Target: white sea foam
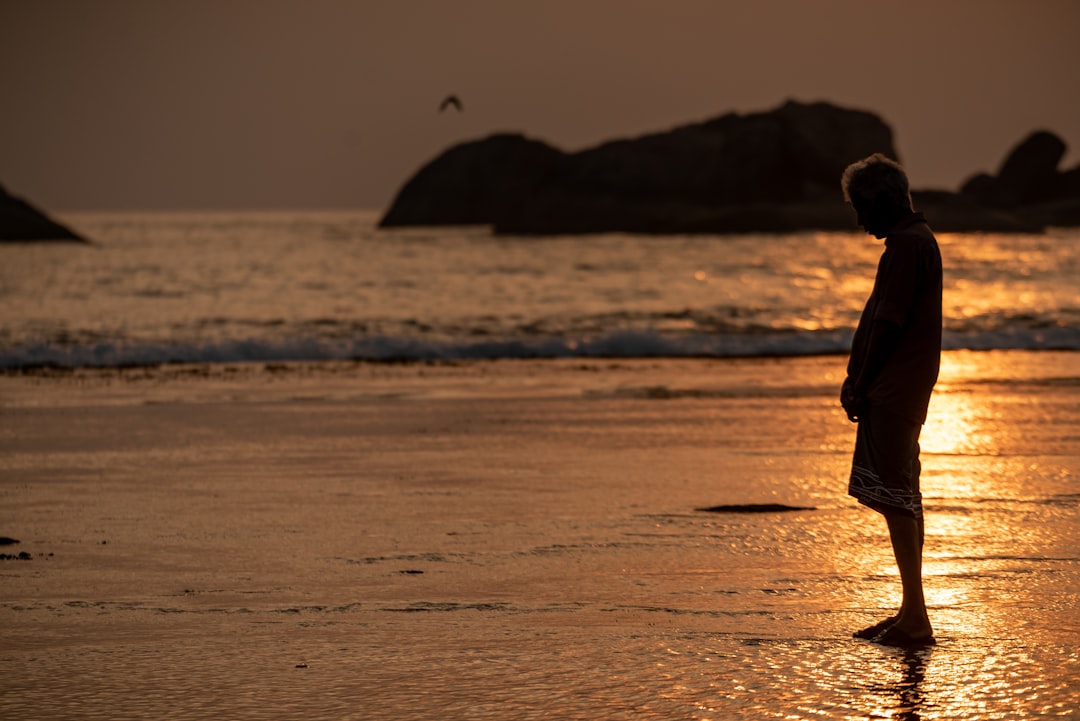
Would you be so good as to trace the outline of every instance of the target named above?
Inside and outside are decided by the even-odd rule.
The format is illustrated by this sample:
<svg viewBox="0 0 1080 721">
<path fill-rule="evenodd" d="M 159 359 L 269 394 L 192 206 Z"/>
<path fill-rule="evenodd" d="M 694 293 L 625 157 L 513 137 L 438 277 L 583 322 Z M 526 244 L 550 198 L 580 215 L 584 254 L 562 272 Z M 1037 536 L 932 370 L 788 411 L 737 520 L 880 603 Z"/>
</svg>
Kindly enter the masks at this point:
<svg viewBox="0 0 1080 721">
<path fill-rule="evenodd" d="M 65 345 L 43 342 L 17 345 L 0 351 L 0 368 L 11 369 L 47 366 L 64 367 L 112 367 L 182 363 L 216 363 L 354 360 L 375 361 L 417 361 L 594 357 L 627 358 L 660 357 L 719 357 L 799 356 L 847 353 L 850 347 L 850 332 L 797 332 L 773 334 L 686 335 L 672 336 L 652 330 L 618 330 L 590 338 L 570 339 L 553 336 L 480 340 L 374 336 L 343 340 L 304 338 L 272 340 L 233 340 L 203 343 L 95 343 L 83 345 Z M 1080 328 L 1056 328 L 1039 330 L 1004 329 L 978 333 L 946 333 L 942 342 L 946 350 L 1080 350 Z"/>
</svg>

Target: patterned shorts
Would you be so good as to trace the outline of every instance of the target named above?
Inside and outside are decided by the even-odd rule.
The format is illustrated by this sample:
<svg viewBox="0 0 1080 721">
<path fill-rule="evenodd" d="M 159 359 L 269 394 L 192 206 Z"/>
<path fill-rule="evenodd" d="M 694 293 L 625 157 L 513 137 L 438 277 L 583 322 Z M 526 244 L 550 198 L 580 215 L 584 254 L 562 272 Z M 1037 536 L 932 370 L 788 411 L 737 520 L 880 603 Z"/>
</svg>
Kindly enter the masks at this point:
<svg viewBox="0 0 1080 721">
<path fill-rule="evenodd" d="M 921 519 L 923 513 L 920 486 L 919 436 L 922 426 L 887 411 L 870 409 L 859 420 L 848 493 L 861 503 L 884 514 L 897 514 Z"/>
</svg>

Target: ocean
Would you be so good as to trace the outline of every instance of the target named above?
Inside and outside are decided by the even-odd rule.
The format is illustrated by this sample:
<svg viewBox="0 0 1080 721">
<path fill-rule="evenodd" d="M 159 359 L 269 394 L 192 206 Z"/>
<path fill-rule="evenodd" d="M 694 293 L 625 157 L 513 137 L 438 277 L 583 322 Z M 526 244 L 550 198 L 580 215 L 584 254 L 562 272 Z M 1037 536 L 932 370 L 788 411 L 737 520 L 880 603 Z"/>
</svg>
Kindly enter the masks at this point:
<svg viewBox="0 0 1080 721">
<path fill-rule="evenodd" d="M 883 519 L 845 495 L 855 430 L 837 403 L 848 346 L 883 246 L 860 232 L 716 237 L 651 236 L 495 237 L 485 228 L 377 230 L 375 213 L 100 214 L 63 217 L 94 245 L 0 245 L 0 702 L 2 719 L 618 719 L 961 720 L 1077 718 L 1080 704 L 1080 316 L 1075 230 L 1036 235 L 942 234 L 947 348 L 920 442 L 926 523 L 923 578 L 937 646 L 909 651 L 853 639 L 850 632 L 892 614 L 900 603 L 899 581 Z M 800 509 L 744 514 L 747 505 Z"/>
<path fill-rule="evenodd" d="M 177 362 L 500 359 L 504 358 L 797 356 L 846 352 L 861 308 L 868 295 L 882 244 L 862 232 L 716 236 L 601 235 L 541 237 L 496 237 L 485 227 L 379 230 L 375 212 L 173 213 L 72 214 L 62 219 L 95 242 L 91 245 L 0 245 L 0 368 L 129 366 Z M 1080 229 L 1036 235 L 939 234 L 945 266 L 946 349 L 1080 350 Z"/>
</svg>

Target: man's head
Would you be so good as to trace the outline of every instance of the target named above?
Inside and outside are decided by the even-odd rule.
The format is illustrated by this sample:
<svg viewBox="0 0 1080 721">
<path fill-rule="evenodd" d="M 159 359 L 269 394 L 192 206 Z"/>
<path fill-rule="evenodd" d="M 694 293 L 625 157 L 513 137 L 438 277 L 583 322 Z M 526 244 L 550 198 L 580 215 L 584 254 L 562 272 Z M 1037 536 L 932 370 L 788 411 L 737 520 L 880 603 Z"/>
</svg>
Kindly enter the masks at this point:
<svg viewBox="0 0 1080 721">
<path fill-rule="evenodd" d="M 908 178 L 899 164 L 881 154 L 875 154 L 846 167 L 841 182 L 844 198 L 856 211 L 858 224 L 876 238 L 884 238 L 897 222 L 912 211 Z"/>
</svg>

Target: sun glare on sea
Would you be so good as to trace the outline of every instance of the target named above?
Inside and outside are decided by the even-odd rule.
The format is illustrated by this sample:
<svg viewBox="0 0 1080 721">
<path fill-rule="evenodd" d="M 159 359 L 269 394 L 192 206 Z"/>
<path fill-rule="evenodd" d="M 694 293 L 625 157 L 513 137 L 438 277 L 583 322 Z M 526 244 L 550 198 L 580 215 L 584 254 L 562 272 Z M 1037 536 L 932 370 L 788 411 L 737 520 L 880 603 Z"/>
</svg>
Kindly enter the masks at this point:
<svg viewBox="0 0 1080 721">
<path fill-rule="evenodd" d="M 921 449 L 924 453 L 942 455 L 993 454 L 995 450 L 995 438 L 987 426 L 988 412 L 974 395 L 945 388 L 936 392 L 932 399 L 929 413 L 920 438 Z"/>
<path fill-rule="evenodd" d="M 973 379 L 986 378 L 992 369 L 986 367 L 985 358 L 979 363 L 969 354 L 947 354 L 942 357 L 940 377 L 931 400 L 926 422 L 920 437 L 920 446 L 924 453 L 942 455 L 995 454 L 999 445 L 996 437 L 1003 427 L 993 410 L 980 400 L 982 396 L 964 385 Z"/>
</svg>

